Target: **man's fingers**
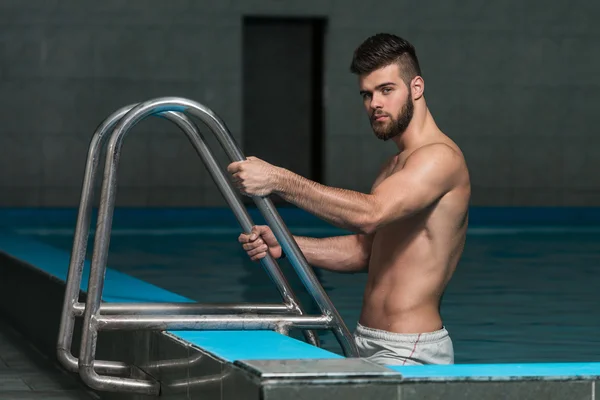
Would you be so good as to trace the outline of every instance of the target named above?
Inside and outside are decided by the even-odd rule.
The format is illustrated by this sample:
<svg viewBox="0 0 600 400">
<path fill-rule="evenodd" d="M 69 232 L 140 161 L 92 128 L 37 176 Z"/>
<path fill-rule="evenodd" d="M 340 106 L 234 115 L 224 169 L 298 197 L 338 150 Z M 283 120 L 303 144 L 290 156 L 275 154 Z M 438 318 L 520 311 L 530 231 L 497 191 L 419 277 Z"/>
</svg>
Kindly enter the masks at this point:
<svg viewBox="0 0 600 400">
<path fill-rule="evenodd" d="M 266 225 L 256 225 L 254 228 L 260 237 L 261 236 L 268 235 L 270 232 L 270 228 Z"/>
<path fill-rule="evenodd" d="M 257 226 L 253 226 L 250 236 L 250 240 L 256 240 L 260 235 L 262 233 L 259 227 Z"/>
<path fill-rule="evenodd" d="M 263 246 L 260 246 L 251 250 L 247 251 L 247 254 L 251 257 L 261 253 L 266 253 L 268 249 L 269 248 L 265 245 L 261 245 Z"/>
<path fill-rule="evenodd" d="M 234 162 L 230 163 L 227 167 L 227 171 L 232 174 L 238 171 L 239 171 L 241 162 L 237 161 L 239 162 Z"/>
<path fill-rule="evenodd" d="M 243 244 L 242 246 L 244 250 L 248 251 L 251 250 L 264 246 L 266 249 L 267 245 L 261 240 L 259 241 L 255 241 Z"/>
<path fill-rule="evenodd" d="M 265 257 L 266 257 L 267 253 L 266 252 L 262 252 L 252 257 L 251 258 L 252 261 L 257 261 Z"/>
<path fill-rule="evenodd" d="M 260 226 L 254 225 L 250 233 L 243 233 L 239 235 L 238 240 L 241 243 L 257 242 L 259 244 L 263 244 L 264 242 L 261 236 L 264 234 L 269 232 L 269 228 L 266 226 Z"/>
<path fill-rule="evenodd" d="M 253 231 L 252 230 L 250 234 L 243 233 L 238 236 L 238 241 L 241 243 L 255 242 L 258 241 L 262 245 L 263 241 L 261 237 L 259 237 L 259 234 Z"/>
<path fill-rule="evenodd" d="M 232 175 L 232 182 L 238 184 L 242 183 L 242 178 L 241 173 L 237 172 L 233 174 Z"/>
</svg>

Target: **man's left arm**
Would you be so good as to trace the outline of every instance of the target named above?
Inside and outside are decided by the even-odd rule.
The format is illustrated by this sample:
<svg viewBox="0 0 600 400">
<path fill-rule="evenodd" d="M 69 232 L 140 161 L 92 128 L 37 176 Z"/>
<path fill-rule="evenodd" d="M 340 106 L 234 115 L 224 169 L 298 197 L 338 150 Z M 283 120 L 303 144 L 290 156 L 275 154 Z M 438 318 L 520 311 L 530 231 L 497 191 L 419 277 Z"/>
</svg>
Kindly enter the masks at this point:
<svg viewBox="0 0 600 400">
<path fill-rule="evenodd" d="M 460 156 L 449 146 L 442 144 L 424 146 L 409 156 L 403 168 L 389 176 L 369 194 L 325 186 L 304 178 L 287 170 L 281 170 L 276 181 L 274 191 L 285 200 L 339 227 L 355 232 L 369 234 L 386 225 L 414 214 L 428 207 L 453 188 L 457 181 L 462 164 Z"/>
</svg>

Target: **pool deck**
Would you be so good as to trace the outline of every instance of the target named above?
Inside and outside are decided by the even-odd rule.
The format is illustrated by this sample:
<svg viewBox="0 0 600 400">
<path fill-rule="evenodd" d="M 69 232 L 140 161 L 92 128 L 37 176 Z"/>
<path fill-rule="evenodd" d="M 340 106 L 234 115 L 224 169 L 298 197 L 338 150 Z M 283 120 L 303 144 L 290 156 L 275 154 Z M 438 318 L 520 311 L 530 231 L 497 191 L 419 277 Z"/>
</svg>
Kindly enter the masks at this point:
<svg viewBox="0 0 600 400">
<path fill-rule="evenodd" d="M 441 398 L 452 399 L 538 398 L 543 399 L 595 399 L 596 381 L 600 380 L 600 363 L 464 364 L 445 366 L 381 366 L 359 359 L 349 359 L 272 331 L 172 331 L 146 338 L 147 348 L 142 348 L 140 338 L 131 339 L 131 343 L 140 343 L 140 347 L 130 351 L 136 355 L 131 357 L 142 372 L 160 381 L 164 389 L 161 398 L 312 399 L 322 398 L 351 400 L 356 398 L 399 399 Z M 45 340 L 36 330 L 42 331 L 49 326 L 58 326 L 62 297 L 69 261 L 69 253 L 8 231 L 0 232 L 0 295 L 0 312 L 9 313 L 22 331 L 47 343 L 43 349 L 51 350 L 56 333 L 51 330 Z M 108 302 L 191 302 L 191 300 L 108 268 L 103 299 Z M 8 296 L 25 296 L 22 289 L 32 281 L 36 292 L 26 294 L 32 301 L 23 305 L 31 307 L 43 299 L 52 310 L 46 318 L 19 320 L 32 309 L 14 310 Z M 180 361 L 178 368 L 155 367 L 166 359 Z M 49 295 L 41 298 L 47 281 L 59 286 Z M 90 263 L 86 263 L 81 290 L 85 293 Z M 109 340 L 122 341 L 132 335 L 123 333 L 119 336 L 109 335 Z"/>
<path fill-rule="evenodd" d="M 95 398 L 92 393 L 73 377 L 66 374 L 58 366 L 34 348 L 17 332 L 6 323 L 0 319 L 0 399 L 12 399 L 31 400 L 36 399 L 59 400 L 91 400 Z"/>
</svg>

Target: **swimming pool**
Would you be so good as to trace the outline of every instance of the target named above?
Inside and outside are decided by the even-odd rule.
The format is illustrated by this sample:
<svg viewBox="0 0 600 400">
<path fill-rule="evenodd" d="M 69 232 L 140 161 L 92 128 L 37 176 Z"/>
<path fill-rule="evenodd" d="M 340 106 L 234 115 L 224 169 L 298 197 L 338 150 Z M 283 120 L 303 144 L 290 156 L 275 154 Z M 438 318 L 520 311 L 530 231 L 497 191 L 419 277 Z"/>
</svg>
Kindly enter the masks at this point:
<svg viewBox="0 0 600 400">
<path fill-rule="evenodd" d="M 598 272 L 600 268 L 600 219 L 596 210 L 474 209 L 465 251 L 457 272 L 445 295 L 442 314 L 454 340 L 457 363 L 580 362 L 600 360 L 600 340 L 597 336 L 600 326 L 600 297 Z M 279 295 L 260 265 L 249 261 L 237 242 L 240 231 L 230 209 L 145 209 L 116 209 L 108 265 L 112 268 L 199 302 L 279 302 Z M 28 236 L 70 252 L 77 210 L 0 210 L 0 224 L 18 234 Z M 336 274 L 318 270 L 317 275 L 349 328 L 353 330 L 358 317 L 362 291 L 367 276 L 360 274 Z M 345 234 L 295 208 L 280 208 L 279 212 L 293 234 L 313 236 Z M 284 261 L 280 265 L 309 314 L 317 311 L 290 266 Z M 329 333 L 321 336 L 324 349 L 341 354 L 339 345 Z M 263 222 L 256 210 L 249 210 L 257 224 Z"/>
</svg>

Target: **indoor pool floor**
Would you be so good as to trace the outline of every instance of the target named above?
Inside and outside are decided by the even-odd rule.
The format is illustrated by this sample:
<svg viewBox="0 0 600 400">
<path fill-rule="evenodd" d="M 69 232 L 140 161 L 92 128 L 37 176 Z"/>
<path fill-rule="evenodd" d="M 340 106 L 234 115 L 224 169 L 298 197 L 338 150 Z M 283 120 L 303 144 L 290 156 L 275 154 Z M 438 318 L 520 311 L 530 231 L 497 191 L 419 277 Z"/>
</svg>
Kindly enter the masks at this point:
<svg viewBox="0 0 600 400">
<path fill-rule="evenodd" d="M 35 348 L 6 322 L 0 319 L 0 398 L 10 400 L 14 399 L 25 400 L 41 399 L 48 400 L 89 400 L 96 399 L 75 377 L 68 375 Z"/>
</svg>

